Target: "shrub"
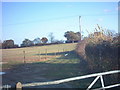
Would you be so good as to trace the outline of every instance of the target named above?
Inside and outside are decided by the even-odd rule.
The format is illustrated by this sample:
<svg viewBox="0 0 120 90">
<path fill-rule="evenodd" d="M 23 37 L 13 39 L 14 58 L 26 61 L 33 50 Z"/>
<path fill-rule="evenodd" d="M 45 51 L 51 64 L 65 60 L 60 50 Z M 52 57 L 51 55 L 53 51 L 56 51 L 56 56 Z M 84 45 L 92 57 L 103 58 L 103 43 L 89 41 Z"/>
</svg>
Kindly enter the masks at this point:
<svg viewBox="0 0 120 90">
<path fill-rule="evenodd" d="M 77 50 L 75 50 L 80 57 L 84 59 L 86 58 L 85 52 L 85 48 L 88 40 L 87 38 L 83 38 L 85 39 L 81 41 L 77 44 L 76 49 Z"/>
<path fill-rule="evenodd" d="M 120 36 L 119 35 L 113 38 L 113 36 L 111 32 L 110 31 L 106 31 L 106 32 L 101 28 L 98 25 L 98 29 L 93 33 L 91 35 L 90 33 L 88 37 L 84 39 L 79 43 L 78 44 L 76 48 L 76 52 L 82 57 L 85 59 L 88 64 L 89 68 L 90 71 L 91 69 L 91 72 L 99 72 L 103 71 L 114 70 L 119 69 L 118 64 L 118 63 L 120 60 L 118 56 L 118 51 L 120 47 L 120 42 L 119 44 L 118 39 L 120 39 Z"/>
<path fill-rule="evenodd" d="M 118 70 L 120 69 L 119 65 L 120 59 L 118 54 L 120 49 L 120 44 L 119 39 L 120 41 L 120 35 L 113 37 L 112 33 L 109 31 L 105 32 L 103 29 L 98 26 L 98 30 L 96 29 L 97 30 L 93 33 L 91 35 L 90 33 L 88 37 L 84 39 L 79 43 L 78 44 L 76 48 L 76 52 L 82 57 L 83 57 L 88 66 L 87 66 L 89 71 L 88 72 L 92 73 L 101 72 L 105 71 Z M 110 76 L 106 79 L 109 80 L 107 83 L 112 82 L 117 82 L 118 84 L 118 74 L 116 74 L 116 76 L 115 74 L 113 78 L 113 76 Z"/>
<path fill-rule="evenodd" d="M 90 43 L 88 43 L 85 48 L 86 59 L 89 64 L 90 69 L 93 71 L 105 71 L 114 70 L 118 69 L 118 59 L 119 61 L 118 56 L 118 48 L 120 47 L 113 45 L 115 44 L 112 44 L 108 41 L 104 41 L 96 44 Z"/>
</svg>

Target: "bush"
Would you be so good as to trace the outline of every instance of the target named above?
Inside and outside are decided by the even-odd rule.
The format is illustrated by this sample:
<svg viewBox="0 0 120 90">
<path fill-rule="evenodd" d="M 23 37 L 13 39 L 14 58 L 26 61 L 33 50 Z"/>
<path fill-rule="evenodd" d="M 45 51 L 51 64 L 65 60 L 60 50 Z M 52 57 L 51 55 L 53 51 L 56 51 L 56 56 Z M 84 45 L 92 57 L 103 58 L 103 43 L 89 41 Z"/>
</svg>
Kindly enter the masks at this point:
<svg viewBox="0 0 120 90">
<path fill-rule="evenodd" d="M 75 50 L 80 57 L 84 59 L 86 58 L 85 52 L 85 48 L 88 41 L 88 38 L 84 38 L 84 40 L 82 40 L 77 44 L 76 49 L 77 50 Z"/>
<path fill-rule="evenodd" d="M 120 44 L 119 39 L 120 41 L 120 35 L 113 37 L 112 33 L 110 31 L 106 32 L 99 27 L 99 31 L 98 29 L 97 32 L 92 33 L 94 34 L 89 34 L 89 36 L 84 39 L 79 43 L 78 44 L 76 48 L 76 51 L 79 55 L 80 56 L 87 62 L 89 72 L 92 73 L 108 71 L 114 70 L 118 70 L 120 69 L 119 65 L 120 59 L 118 54 L 120 49 Z M 114 75 L 114 77 L 111 77 L 110 75 L 109 80 L 112 81 L 118 81 L 118 75 Z"/>
<path fill-rule="evenodd" d="M 87 44 L 85 48 L 86 59 L 89 64 L 88 64 L 91 70 L 94 71 L 98 71 L 98 72 L 102 71 L 117 70 L 119 68 L 118 65 L 119 60 L 118 57 L 118 49 L 119 47 L 114 44 L 112 44 L 108 41 L 102 41 L 104 42 L 100 42 L 96 44 L 90 43 Z"/>
</svg>

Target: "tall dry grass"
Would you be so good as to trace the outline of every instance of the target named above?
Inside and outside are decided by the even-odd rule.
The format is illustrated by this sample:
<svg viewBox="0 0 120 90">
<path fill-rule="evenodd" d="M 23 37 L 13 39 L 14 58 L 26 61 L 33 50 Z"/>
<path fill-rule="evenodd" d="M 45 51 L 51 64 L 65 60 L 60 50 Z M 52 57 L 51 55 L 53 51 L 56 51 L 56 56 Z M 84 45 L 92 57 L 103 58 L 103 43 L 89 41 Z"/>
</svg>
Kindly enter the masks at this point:
<svg viewBox="0 0 120 90">
<path fill-rule="evenodd" d="M 114 70 L 119 68 L 118 61 L 119 63 L 118 54 L 119 45 L 120 43 L 118 41 L 119 36 L 113 37 L 113 36 L 112 32 L 109 31 L 104 29 L 98 25 L 96 26 L 98 27 L 94 29 L 96 30 L 92 33 L 91 34 L 89 33 L 88 37 L 87 37 L 84 39 L 79 43 L 78 44 L 76 48 L 76 52 L 82 57 L 85 59 L 88 64 L 90 70 L 97 72 L 102 71 Z"/>
<path fill-rule="evenodd" d="M 86 63 L 87 61 L 87 66 L 90 73 L 102 72 L 107 71 L 115 70 L 119 70 L 120 68 L 119 64 L 120 60 L 119 56 L 120 44 L 119 39 L 120 41 L 120 35 L 113 37 L 113 34 L 109 31 L 107 31 L 103 29 L 102 29 L 98 24 L 96 29 L 95 27 L 95 31 L 92 33 L 90 34 L 89 32 L 89 36 L 84 39 L 79 43 L 77 44 L 76 51 L 79 55 L 81 57 L 85 60 Z M 118 83 L 119 78 L 118 80 L 119 75 L 117 74 L 118 75 L 110 76 L 107 78 L 105 79 L 109 82 L 106 83 L 112 82 L 116 82 Z"/>
</svg>

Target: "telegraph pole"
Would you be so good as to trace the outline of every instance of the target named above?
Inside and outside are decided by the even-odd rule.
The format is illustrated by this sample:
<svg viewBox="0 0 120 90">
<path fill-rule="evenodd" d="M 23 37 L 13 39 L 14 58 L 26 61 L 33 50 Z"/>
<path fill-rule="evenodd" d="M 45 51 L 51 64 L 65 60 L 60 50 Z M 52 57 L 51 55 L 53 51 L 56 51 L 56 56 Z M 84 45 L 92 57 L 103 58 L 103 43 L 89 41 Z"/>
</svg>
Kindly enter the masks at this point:
<svg viewBox="0 0 120 90">
<path fill-rule="evenodd" d="M 79 23 L 80 35 L 80 41 L 82 36 L 81 33 L 81 16 L 79 16 Z"/>
</svg>

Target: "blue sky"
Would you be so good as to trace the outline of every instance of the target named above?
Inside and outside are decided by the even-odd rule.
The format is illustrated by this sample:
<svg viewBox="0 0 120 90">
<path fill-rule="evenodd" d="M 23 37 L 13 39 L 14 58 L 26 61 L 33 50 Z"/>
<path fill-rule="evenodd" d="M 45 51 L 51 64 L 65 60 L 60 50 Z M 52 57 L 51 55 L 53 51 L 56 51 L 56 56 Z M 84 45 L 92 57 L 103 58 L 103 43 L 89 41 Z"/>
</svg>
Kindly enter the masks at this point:
<svg viewBox="0 0 120 90">
<path fill-rule="evenodd" d="M 2 5 L 2 29 L 3 37 L 2 35 L 3 40 L 12 39 L 14 40 L 16 44 L 21 44 L 24 39 L 27 38 L 31 40 L 32 40 L 38 37 L 40 38 L 44 37 L 48 37 L 49 33 L 52 32 L 54 33 L 55 39 L 62 40 L 60 39 L 65 40 L 64 35 L 65 32 L 67 31 L 71 31 L 78 32 L 79 30 L 79 18 L 77 17 L 81 16 L 81 24 L 83 33 L 82 33 L 85 37 L 88 33 L 87 34 L 86 29 L 90 32 L 94 31 L 94 29 L 96 26 L 96 24 L 99 24 L 101 27 L 112 30 L 113 31 L 118 32 L 118 10 L 117 12 L 118 3 L 116 2 L 3 2 Z"/>
</svg>

